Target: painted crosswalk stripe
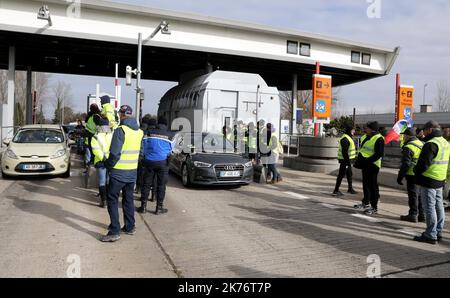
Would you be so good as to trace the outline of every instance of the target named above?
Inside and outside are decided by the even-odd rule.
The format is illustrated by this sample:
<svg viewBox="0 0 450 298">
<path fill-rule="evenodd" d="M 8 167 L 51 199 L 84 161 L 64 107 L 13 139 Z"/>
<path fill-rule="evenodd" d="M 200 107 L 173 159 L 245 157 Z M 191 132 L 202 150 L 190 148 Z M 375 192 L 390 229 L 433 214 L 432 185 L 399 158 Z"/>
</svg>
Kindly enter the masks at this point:
<svg viewBox="0 0 450 298">
<path fill-rule="evenodd" d="M 292 192 L 283 192 L 286 194 L 299 199 L 303 200 L 310 199 L 310 198 L 300 194 Z"/>
<path fill-rule="evenodd" d="M 409 235 L 412 236 L 420 236 L 420 233 L 412 231 L 405 229 L 398 229 L 397 231 L 403 234 Z"/>
<path fill-rule="evenodd" d="M 383 222 L 380 220 L 375 218 L 360 214 L 352 214 L 352 216 L 362 219 L 372 222 L 377 223 Z"/>
</svg>

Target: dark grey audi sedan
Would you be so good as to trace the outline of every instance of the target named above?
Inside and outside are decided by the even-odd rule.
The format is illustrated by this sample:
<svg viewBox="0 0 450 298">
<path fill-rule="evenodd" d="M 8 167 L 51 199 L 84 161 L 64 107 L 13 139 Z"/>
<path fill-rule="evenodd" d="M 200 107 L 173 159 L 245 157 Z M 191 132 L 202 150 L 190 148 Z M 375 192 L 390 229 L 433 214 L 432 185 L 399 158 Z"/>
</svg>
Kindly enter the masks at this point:
<svg viewBox="0 0 450 298">
<path fill-rule="evenodd" d="M 235 153 L 232 143 L 218 134 L 196 133 L 177 133 L 174 140 L 175 144 L 172 153 L 169 158 L 169 166 L 171 171 L 181 177 L 183 185 L 187 187 L 193 184 L 202 185 L 248 185 L 253 179 L 253 165 L 251 160 L 244 158 L 242 154 Z"/>
</svg>

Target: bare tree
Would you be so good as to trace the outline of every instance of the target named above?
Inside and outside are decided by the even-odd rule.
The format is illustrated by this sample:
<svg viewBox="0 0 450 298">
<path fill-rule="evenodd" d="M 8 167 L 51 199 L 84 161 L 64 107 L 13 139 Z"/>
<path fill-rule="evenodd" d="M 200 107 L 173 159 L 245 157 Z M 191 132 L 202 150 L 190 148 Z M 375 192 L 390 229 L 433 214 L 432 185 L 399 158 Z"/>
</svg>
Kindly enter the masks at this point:
<svg viewBox="0 0 450 298">
<path fill-rule="evenodd" d="M 53 106 L 55 109 L 54 114 L 53 123 L 61 123 L 62 114 L 65 107 L 69 107 L 71 112 L 72 108 L 72 97 L 71 84 L 65 82 L 59 81 L 52 87 Z M 64 115 L 64 121 L 66 118 Z"/>
<path fill-rule="evenodd" d="M 439 112 L 446 112 L 450 111 L 450 87 L 449 82 L 445 81 L 441 81 L 437 83 L 437 96 L 435 100 L 436 104 L 437 104 L 437 108 Z"/>
<path fill-rule="evenodd" d="M 344 99 L 342 97 L 341 92 L 342 88 L 337 87 L 332 89 L 332 117 L 336 119 L 346 115 L 346 107 Z"/>
<path fill-rule="evenodd" d="M 281 117 L 284 119 L 291 119 L 293 110 L 292 103 L 292 91 L 280 91 L 280 95 Z M 298 94 L 297 108 L 303 108 L 303 114 L 304 118 L 310 118 L 311 116 L 312 93 L 309 89 L 304 91 L 299 91 Z"/>
</svg>

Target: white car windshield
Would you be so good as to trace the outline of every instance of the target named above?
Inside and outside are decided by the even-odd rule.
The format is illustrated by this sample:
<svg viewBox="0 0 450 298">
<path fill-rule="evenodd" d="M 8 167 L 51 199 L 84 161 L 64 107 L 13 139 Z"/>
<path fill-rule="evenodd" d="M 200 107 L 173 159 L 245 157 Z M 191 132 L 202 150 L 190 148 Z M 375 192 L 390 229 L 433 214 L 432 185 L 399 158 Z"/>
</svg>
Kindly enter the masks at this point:
<svg viewBox="0 0 450 298">
<path fill-rule="evenodd" d="M 13 140 L 14 143 L 62 143 L 64 140 L 64 136 L 60 130 L 50 129 L 25 129 L 19 131 L 16 135 Z"/>
</svg>

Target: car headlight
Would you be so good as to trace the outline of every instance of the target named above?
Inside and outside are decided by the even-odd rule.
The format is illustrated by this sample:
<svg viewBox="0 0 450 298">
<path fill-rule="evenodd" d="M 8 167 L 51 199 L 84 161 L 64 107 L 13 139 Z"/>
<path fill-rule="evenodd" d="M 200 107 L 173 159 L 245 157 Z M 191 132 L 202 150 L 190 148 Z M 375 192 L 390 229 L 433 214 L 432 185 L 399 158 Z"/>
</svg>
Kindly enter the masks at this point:
<svg viewBox="0 0 450 298">
<path fill-rule="evenodd" d="M 18 159 L 17 155 L 10 149 L 7 149 L 5 153 L 8 158 L 14 159 Z"/>
<path fill-rule="evenodd" d="M 51 159 L 54 159 L 59 158 L 65 155 L 66 154 L 66 150 L 64 149 L 60 149 L 62 150 L 58 150 L 52 157 L 51 155 Z"/>
<path fill-rule="evenodd" d="M 244 164 L 244 166 L 248 168 L 252 167 L 253 165 L 252 161 L 250 161 Z"/>
<path fill-rule="evenodd" d="M 195 167 L 202 168 L 208 168 L 212 166 L 211 164 L 203 162 L 198 161 L 194 161 L 194 163 L 193 163 Z"/>
</svg>

